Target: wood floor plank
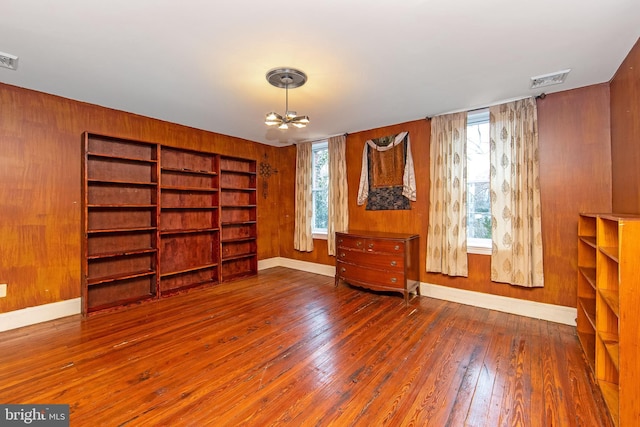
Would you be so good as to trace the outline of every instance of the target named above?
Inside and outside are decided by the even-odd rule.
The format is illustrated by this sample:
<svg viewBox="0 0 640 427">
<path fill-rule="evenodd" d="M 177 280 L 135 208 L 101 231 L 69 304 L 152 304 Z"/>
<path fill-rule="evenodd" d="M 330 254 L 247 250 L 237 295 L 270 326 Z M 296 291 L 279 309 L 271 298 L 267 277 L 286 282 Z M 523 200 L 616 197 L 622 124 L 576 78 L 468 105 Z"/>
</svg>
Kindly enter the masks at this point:
<svg viewBox="0 0 640 427">
<path fill-rule="evenodd" d="M 470 407 L 465 422 L 467 426 L 479 427 L 492 425 L 497 426 L 501 413 L 502 396 L 506 374 L 504 365 L 509 361 L 507 357 L 511 338 L 507 321 L 511 316 L 503 313 L 496 313 L 492 335 L 488 347 L 476 387 L 470 403 Z"/>
<path fill-rule="evenodd" d="M 401 398 L 397 393 L 390 394 L 389 381 L 402 370 L 409 370 L 413 364 L 416 349 L 422 346 L 422 341 L 429 329 L 429 322 L 425 322 L 419 316 L 415 316 L 417 309 L 410 306 L 410 310 L 403 310 L 397 319 L 402 321 L 397 324 L 388 324 L 377 350 L 369 351 L 366 358 L 350 378 L 351 381 L 343 385 L 346 389 L 347 398 L 338 409 L 330 413 L 321 420 L 330 423 L 339 419 L 348 419 L 355 423 L 367 424 L 369 415 L 376 419 L 381 418 L 378 411 L 388 403 Z M 385 418 L 394 418 L 395 411 L 389 411 Z"/>
<path fill-rule="evenodd" d="M 437 344 L 441 349 L 428 358 L 426 364 L 429 368 L 423 371 L 424 375 L 419 376 L 418 383 L 427 383 L 429 387 L 417 387 L 418 392 L 411 405 L 406 411 L 401 406 L 400 411 L 407 412 L 403 421 L 415 425 L 446 425 L 456 400 L 468 366 L 475 354 L 467 338 L 471 337 L 470 333 L 475 333 L 474 319 L 463 312 L 465 307 L 459 306 L 452 318 L 453 322 L 448 331 L 443 331 L 442 339 Z M 457 405 L 465 406 L 462 401 L 458 400 Z"/>
<path fill-rule="evenodd" d="M 575 336 L 576 328 L 423 297 L 414 299 L 407 305 L 399 295 L 372 292 L 344 285 L 335 287 L 333 278 L 279 267 L 262 271 L 255 277 L 195 290 L 158 301 L 83 319 L 76 316 L 0 333 L 0 403 L 69 403 L 72 425 L 134 426 L 144 425 L 215 426 L 366 426 L 391 425 L 468 426 L 610 426 L 605 410 Z"/>
<path fill-rule="evenodd" d="M 478 384 L 484 365 L 486 356 L 493 331 L 496 317 L 498 312 L 480 309 L 475 310 L 471 311 L 475 318 L 474 327 L 470 330 L 466 337 L 469 343 L 465 344 L 470 352 L 470 357 L 465 369 L 464 375 L 456 392 L 455 400 L 447 419 L 446 426 L 451 427 L 461 426 L 465 425 L 470 409 L 470 405 Z"/>
</svg>

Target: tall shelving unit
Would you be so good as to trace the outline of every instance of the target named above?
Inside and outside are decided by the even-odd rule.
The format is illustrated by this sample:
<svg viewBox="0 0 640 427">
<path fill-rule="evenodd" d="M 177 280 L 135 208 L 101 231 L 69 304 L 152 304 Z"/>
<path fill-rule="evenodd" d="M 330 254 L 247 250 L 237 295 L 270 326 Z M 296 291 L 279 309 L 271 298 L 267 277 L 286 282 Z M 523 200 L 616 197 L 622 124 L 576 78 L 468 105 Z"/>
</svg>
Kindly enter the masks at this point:
<svg viewBox="0 0 640 427">
<path fill-rule="evenodd" d="M 578 221 L 578 257 L 577 298 L 577 334 L 588 363 L 592 371 L 595 372 L 595 345 L 596 323 L 596 253 L 597 249 L 596 236 L 597 214 L 580 214 Z"/>
<path fill-rule="evenodd" d="M 83 261 L 82 268 L 83 285 L 82 292 L 83 296 L 82 313 L 86 314 L 133 302 L 153 298 L 158 294 L 157 281 L 158 249 L 157 243 L 158 219 L 158 157 L 157 145 L 117 139 L 85 132 L 83 136 L 83 210 L 82 217 L 84 236 L 82 240 Z"/>
<path fill-rule="evenodd" d="M 635 426 L 640 418 L 640 388 L 637 383 L 640 376 L 640 365 L 638 361 L 640 334 L 640 228 L 640 218 L 626 215 L 602 214 L 597 217 L 596 296 L 595 370 L 597 381 L 615 426 Z"/>
<path fill-rule="evenodd" d="M 252 160 L 86 132 L 83 136 L 82 186 L 83 190 L 82 289 L 82 311 L 84 315 L 173 294 L 191 288 L 209 285 L 257 274 L 257 235 L 256 162 Z"/>
<path fill-rule="evenodd" d="M 219 237 L 218 156 L 214 154 L 162 146 L 161 151 L 160 255 L 160 289 L 162 295 L 189 288 L 218 282 Z"/>
<path fill-rule="evenodd" d="M 226 156 L 220 156 L 220 190 L 221 226 L 221 281 L 226 281 L 245 276 L 257 274 L 257 214 L 256 161 Z"/>
</svg>

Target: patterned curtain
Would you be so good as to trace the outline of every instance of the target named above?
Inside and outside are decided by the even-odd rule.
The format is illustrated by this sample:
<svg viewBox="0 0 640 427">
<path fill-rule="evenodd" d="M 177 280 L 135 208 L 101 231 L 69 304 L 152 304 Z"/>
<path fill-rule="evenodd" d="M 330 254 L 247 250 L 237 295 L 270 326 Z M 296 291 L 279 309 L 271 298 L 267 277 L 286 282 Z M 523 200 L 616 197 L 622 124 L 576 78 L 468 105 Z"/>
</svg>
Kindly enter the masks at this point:
<svg viewBox="0 0 640 427">
<path fill-rule="evenodd" d="M 466 143 L 467 112 L 433 117 L 431 124 L 431 136 L 430 157 L 431 161 L 430 182 L 429 220 L 427 246 L 426 271 L 438 272 L 452 276 L 468 276 L 467 254 L 467 241 L 466 220 L 467 212 L 466 189 Z"/>
<path fill-rule="evenodd" d="M 543 272 L 543 249 L 542 245 L 537 120 L 536 102 L 533 98 L 526 99 L 490 107 L 490 143 L 491 171 L 490 182 L 491 194 L 492 236 L 491 280 L 529 287 L 542 287 L 544 283 Z"/>
<path fill-rule="evenodd" d="M 294 244 L 294 249 L 301 251 L 309 252 L 313 251 L 312 220 L 312 142 L 303 143 L 297 144 L 296 169 L 295 202 Z"/>
<path fill-rule="evenodd" d="M 329 138 L 328 142 L 329 166 L 329 183 L 328 206 L 328 254 L 335 256 L 335 232 L 347 231 L 348 225 L 348 192 L 346 162 L 346 139 L 344 135 Z"/>
</svg>

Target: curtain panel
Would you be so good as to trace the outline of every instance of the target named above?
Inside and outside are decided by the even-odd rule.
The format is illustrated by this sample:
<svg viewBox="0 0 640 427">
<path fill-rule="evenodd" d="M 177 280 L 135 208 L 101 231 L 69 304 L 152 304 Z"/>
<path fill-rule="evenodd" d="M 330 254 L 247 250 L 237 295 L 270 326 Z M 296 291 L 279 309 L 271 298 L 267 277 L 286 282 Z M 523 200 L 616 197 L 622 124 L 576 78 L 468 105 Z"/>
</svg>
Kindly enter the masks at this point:
<svg viewBox="0 0 640 427">
<path fill-rule="evenodd" d="M 529 98 L 496 106 L 490 108 L 490 147 L 491 167 L 490 178 L 492 234 L 491 280 L 527 287 L 542 287 L 544 283 L 543 270 L 543 252 L 542 241 L 537 119 L 536 103 L 533 98 Z"/>
<path fill-rule="evenodd" d="M 294 244 L 294 249 L 300 251 L 309 252 L 313 251 L 312 219 L 313 214 L 312 199 L 312 142 L 297 144 L 296 163 L 295 200 Z"/>
<path fill-rule="evenodd" d="M 329 138 L 328 143 L 329 171 L 328 214 L 328 254 L 334 257 L 336 253 L 335 246 L 335 232 L 347 231 L 349 218 L 348 211 L 348 192 L 346 162 L 346 139 L 344 135 Z"/>
<path fill-rule="evenodd" d="M 467 112 L 433 117 L 431 122 L 430 173 L 429 223 L 428 230 L 426 266 L 427 272 L 437 272 L 452 276 L 468 276 L 466 218 L 467 214 L 466 185 Z"/>
</svg>

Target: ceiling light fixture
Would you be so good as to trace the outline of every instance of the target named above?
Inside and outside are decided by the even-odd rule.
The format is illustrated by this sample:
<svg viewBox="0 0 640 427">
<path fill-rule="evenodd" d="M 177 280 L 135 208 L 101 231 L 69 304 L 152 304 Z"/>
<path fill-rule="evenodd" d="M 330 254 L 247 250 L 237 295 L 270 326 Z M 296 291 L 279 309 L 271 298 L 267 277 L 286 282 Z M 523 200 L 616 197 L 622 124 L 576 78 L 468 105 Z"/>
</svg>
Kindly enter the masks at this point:
<svg viewBox="0 0 640 427">
<path fill-rule="evenodd" d="M 277 125 L 279 129 L 289 129 L 289 124 L 299 128 L 304 128 L 310 121 L 308 116 L 304 115 L 297 115 L 297 112 L 288 110 L 288 92 L 289 88 L 296 88 L 305 84 L 307 80 L 306 74 L 299 70 L 288 68 L 278 68 L 269 71 L 266 75 L 267 81 L 272 85 L 281 88 L 285 88 L 286 93 L 285 112 L 284 116 L 274 112 L 268 113 L 265 118 L 265 124 L 272 126 Z"/>
</svg>

